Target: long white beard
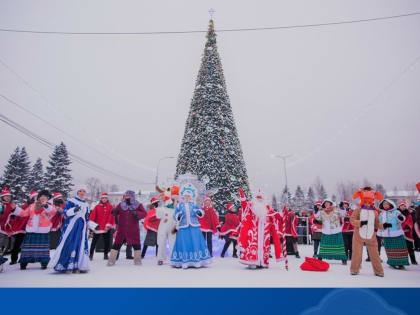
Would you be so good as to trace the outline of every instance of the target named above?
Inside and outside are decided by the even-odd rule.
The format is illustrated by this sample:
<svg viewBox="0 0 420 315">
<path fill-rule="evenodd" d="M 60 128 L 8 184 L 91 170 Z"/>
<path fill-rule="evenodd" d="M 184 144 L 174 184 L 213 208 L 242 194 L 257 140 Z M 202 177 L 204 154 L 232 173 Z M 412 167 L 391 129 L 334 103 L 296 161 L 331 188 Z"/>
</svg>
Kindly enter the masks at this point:
<svg viewBox="0 0 420 315">
<path fill-rule="evenodd" d="M 265 219 L 267 215 L 267 210 L 266 205 L 264 200 L 260 200 L 255 198 L 253 200 L 252 212 L 260 219 Z"/>
</svg>

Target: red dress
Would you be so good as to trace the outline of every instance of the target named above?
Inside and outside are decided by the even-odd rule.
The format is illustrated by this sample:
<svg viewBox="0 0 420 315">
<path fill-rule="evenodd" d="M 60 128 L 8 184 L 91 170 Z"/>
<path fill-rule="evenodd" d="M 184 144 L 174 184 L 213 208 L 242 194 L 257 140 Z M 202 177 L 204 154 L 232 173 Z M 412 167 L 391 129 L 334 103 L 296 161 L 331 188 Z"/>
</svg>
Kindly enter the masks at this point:
<svg viewBox="0 0 420 315">
<path fill-rule="evenodd" d="M 214 234 L 218 233 L 217 232 L 217 228 L 220 227 L 220 223 L 218 217 L 214 208 L 212 207 L 206 207 L 202 208 L 204 211 L 204 215 L 203 217 L 198 219 L 200 223 L 201 227 L 201 231 L 206 232 L 211 232 Z"/>
<path fill-rule="evenodd" d="M 99 225 L 98 229 L 92 231 L 96 234 L 108 233 L 109 229 L 115 228 L 115 221 L 114 217 L 111 212 L 113 208 L 113 205 L 109 202 L 103 203 L 101 202 L 95 206 L 89 216 L 89 220 L 93 221 Z"/>
<path fill-rule="evenodd" d="M 277 226 L 275 222 L 275 216 L 276 212 L 267 205 L 267 215 L 265 220 L 257 217 L 252 211 L 252 203 L 248 202 L 243 213 L 239 238 L 238 245 L 240 249 L 240 262 L 244 264 L 268 267 L 270 250 L 270 236 L 274 242 L 275 254 L 276 260 L 280 260 L 281 254 L 281 248 L 278 236 Z"/>
</svg>

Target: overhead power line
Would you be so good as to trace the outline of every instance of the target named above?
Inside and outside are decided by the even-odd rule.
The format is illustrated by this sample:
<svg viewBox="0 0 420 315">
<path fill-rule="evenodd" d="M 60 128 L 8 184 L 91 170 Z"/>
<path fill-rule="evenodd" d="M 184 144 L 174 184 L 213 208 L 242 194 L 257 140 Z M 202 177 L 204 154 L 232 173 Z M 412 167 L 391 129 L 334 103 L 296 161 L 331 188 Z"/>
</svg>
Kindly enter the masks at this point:
<svg viewBox="0 0 420 315">
<path fill-rule="evenodd" d="M 327 26 L 331 26 L 349 24 L 371 22 L 395 19 L 420 15 L 420 12 L 413 12 L 404 14 L 371 18 L 341 21 L 318 23 L 295 25 L 291 25 L 267 27 L 243 28 L 222 29 L 216 30 L 216 33 L 229 32 L 259 31 L 306 28 L 311 28 Z M 197 30 L 175 31 L 145 31 L 123 32 L 81 32 L 59 31 L 46 31 L 34 30 L 16 29 L 0 28 L 0 32 L 23 33 L 38 34 L 61 35 L 168 35 L 183 34 L 202 33 L 206 33 L 208 30 Z"/>
<path fill-rule="evenodd" d="M 69 153 L 69 156 L 76 162 L 92 170 L 104 175 L 116 177 L 125 181 L 135 183 L 141 185 L 146 184 L 150 184 L 133 179 L 119 174 L 104 168 L 88 161 L 75 154 Z M 55 145 L 46 139 L 40 136 L 2 114 L 0 114 L 0 120 L 6 124 L 22 133 L 31 138 L 37 142 L 51 149 L 55 149 Z"/>
</svg>

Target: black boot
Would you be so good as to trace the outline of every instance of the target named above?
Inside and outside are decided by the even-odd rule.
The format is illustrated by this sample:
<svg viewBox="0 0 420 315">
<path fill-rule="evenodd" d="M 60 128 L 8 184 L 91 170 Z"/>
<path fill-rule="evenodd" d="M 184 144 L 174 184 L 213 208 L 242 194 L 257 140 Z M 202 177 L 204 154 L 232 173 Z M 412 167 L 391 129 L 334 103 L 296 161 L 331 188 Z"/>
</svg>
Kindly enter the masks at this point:
<svg viewBox="0 0 420 315">
<path fill-rule="evenodd" d="M 296 252 L 295 255 L 296 258 L 300 258 L 299 252 Z"/>
<path fill-rule="evenodd" d="M 20 263 L 20 269 L 22 270 L 26 270 L 27 264 L 28 263 Z"/>
<path fill-rule="evenodd" d="M 415 253 L 413 252 L 409 254 L 411 255 L 410 256 L 411 264 L 416 265 L 418 264 L 416 260 Z"/>
<path fill-rule="evenodd" d="M 93 253 L 91 252 L 89 256 L 89 260 L 92 261 L 93 259 Z"/>
<path fill-rule="evenodd" d="M 47 269 L 48 263 L 41 263 L 41 269 L 43 270 Z"/>
<path fill-rule="evenodd" d="M 109 259 L 108 254 L 108 252 L 104 252 L 104 260 L 108 260 Z"/>
</svg>

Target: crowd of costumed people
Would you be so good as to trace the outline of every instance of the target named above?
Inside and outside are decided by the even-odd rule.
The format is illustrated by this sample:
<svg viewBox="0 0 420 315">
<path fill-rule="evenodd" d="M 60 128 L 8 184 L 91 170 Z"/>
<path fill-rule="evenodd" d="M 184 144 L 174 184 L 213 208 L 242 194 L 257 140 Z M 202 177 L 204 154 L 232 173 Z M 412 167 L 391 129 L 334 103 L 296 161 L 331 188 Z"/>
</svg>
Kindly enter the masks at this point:
<svg viewBox="0 0 420 315">
<path fill-rule="evenodd" d="M 162 189 L 157 186 L 157 193 L 149 201 L 145 208 L 133 191 L 127 190 L 118 204 L 113 205 L 107 193 L 102 193 L 99 201 L 91 210 L 87 201 L 87 186 L 78 187 L 74 196 L 66 200 L 60 192 L 51 193 L 46 190 L 30 192 L 25 203 L 17 205 L 8 187 L 3 187 L 1 191 L 0 226 L 0 267 L 3 272 L 10 253 L 10 265 L 19 264 L 22 271 L 30 264 L 40 264 L 41 269 L 51 268 L 58 273 L 84 273 L 89 271 L 89 263 L 93 258 L 98 241 L 102 241 L 105 264 L 111 267 L 117 263 L 122 246 L 126 246 L 126 258 L 133 260 L 134 264 L 140 266 L 148 247 L 155 247 L 156 265 L 169 265 L 175 268 L 198 268 L 210 265 L 213 259 L 213 235 L 218 235 L 225 242 L 219 258 L 223 259 L 231 246 L 232 257 L 248 268 L 255 270 L 269 267 L 270 259 L 283 262 L 288 270 L 288 254 L 299 258 L 297 229 L 298 215 L 287 206 L 279 210 L 271 207 L 261 190 L 257 191 L 252 199 L 248 200 L 243 190 L 239 189 L 237 198 L 226 204 L 223 220 L 219 220 L 219 216 L 213 205 L 210 194 L 201 199 L 196 187 L 191 183 Z M 342 200 L 338 205 L 330 199 L 318 201 L 313 205 L 313 211 L 307 219 L 313 246 L 313 256 L 304 258 L 299 269 L 306 271 L 327 271 L 330 266 L 328 260 L 337 260 L 346 266 L 349 262 L 350 275 L 358 275 L 361 268 L 363 248 L 366 247 L 373 274 L 379 277 L 384 277 L 383 263 L 401 271 L 411 264 L 417 264 L 415 254 L 419 247 L 414 240 L 420 236 L 420 201 L 414 201 L 410 204 L 404 200 L 395 203 L 370 187 L 364 187 L 353 193 L 354 204 L 347 200 Z M 147 231 L 142 245 L 140 234 L 140 224 Z M 382 246 L 388 259 L 384 263 L 380 257 Z M 420 194 L 420 181 L 416 187 Z"/>
</svg>

